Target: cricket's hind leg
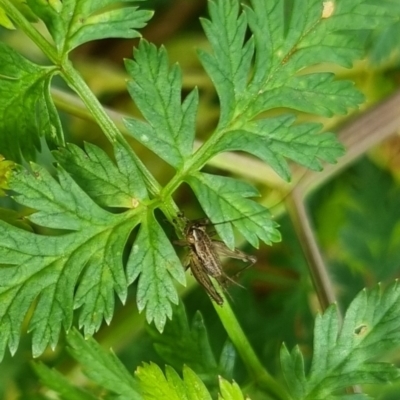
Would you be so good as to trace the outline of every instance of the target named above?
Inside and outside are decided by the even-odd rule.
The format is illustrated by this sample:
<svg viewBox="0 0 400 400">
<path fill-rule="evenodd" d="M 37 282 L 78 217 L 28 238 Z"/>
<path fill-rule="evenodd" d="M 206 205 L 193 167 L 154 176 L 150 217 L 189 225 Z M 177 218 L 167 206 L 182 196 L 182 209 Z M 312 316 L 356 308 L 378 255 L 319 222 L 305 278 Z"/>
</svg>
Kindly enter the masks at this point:
<svg viewBox="0 0 400 400">
<path fill-rule="evenodd" d="M 231 277 L 229 277 L 233 280 L 236 278 L 246 270 L 249 268 L 250 268 L 257 262 L 257 258 L 253 256 L 249 256 L 252 258 L 247 260 L 250 263 L 242 268 Z M 241 286 L 240 284 L 239 286 Z"/>
</svg>

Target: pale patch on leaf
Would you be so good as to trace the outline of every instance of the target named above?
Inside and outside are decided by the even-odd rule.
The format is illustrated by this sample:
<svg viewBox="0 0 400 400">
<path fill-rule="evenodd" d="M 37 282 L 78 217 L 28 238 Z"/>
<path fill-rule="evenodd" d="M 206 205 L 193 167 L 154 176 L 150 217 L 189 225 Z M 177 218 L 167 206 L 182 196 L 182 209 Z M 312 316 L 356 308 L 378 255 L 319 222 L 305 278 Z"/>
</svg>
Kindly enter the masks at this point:
<svg viewBox="0 0 400 400">
<path fill-rule="evenodd" d="M 332 16 L 334 12 L 335 8 L 335 2 L 332 0 L 328 0 L 330 1 L 324 1 L 323 3 L 323 7 L 322 18 L 328 18 Z"/>
</svg>

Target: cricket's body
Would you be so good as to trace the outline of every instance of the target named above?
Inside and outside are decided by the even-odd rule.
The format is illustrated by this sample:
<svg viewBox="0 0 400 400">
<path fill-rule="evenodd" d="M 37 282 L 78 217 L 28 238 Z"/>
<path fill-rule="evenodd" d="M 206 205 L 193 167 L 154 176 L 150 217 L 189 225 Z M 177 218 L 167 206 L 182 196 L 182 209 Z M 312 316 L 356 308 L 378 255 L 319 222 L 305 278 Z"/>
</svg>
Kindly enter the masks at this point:
<svg viewBox="0 0 400 400">
<path fill-rule="evenodd" d="M 188 222 L 186 229 L 186 239 L 191 248 L 192 252 L 196 254 L 203 267 L 207 272 L 207 274 L 215 278 L 223 275 L 220 260 L 213 246 L 213 242 L 206 231 L 206 226 L 200 222 Z"/>
<path fill-rule="evenodd" d="M 197 281 L 206 291 L 209 295 L 217 304 L 222 305 L 223 303 L 223 299 L 217 291 L 214 286 L 209 276 L 205 270 L 203 266 L 201 261 L 195 252 L 191 250 L 190 259 L 190 268 L 193 275 Z"/>
<path fill-rule="evenodd" d="M 256 258 L 238 250 L 230 250 L 223 242 L 212 240 L 206 230 L 206 226 L 210 224 L 208 220 L 203 220 L 191 221 L 187 220 L 185 230 L 185 240 L 177 243 L 190 247 L 189 262 L 188 264 L 194 277 L 203 287 L 211 298 L 219 305 L 223 304 L 222 298 L 215 288 L 210 278 L 211 277 L 215 278 L 224 289 L 228 283 L 237 283 L 224 272 L 218 253 L 233 258 L 239 259 L 245 262 L 249 262 L 248 268 L 256 262 Z"/>
</svg>

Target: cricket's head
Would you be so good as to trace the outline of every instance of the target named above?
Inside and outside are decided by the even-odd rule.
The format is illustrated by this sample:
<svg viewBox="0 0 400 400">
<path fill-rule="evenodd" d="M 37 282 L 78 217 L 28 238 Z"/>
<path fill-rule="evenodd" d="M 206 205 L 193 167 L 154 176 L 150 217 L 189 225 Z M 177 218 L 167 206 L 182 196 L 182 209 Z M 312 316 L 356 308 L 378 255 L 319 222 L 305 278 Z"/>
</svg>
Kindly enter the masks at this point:
<svg viewBox="0 0 400 400">
<path fill-rule="evenodd" d="M 204 218 L 205 219 L 202 219 L 191 221 L 187 219 L 186 221 L 185 232 L 185 236 L 186 240 L 189 244 L 193 244 L 197 242 L 203 238 L 206 233 L 206 227 L 209 223 L 209 220 Z"/>
</svg>

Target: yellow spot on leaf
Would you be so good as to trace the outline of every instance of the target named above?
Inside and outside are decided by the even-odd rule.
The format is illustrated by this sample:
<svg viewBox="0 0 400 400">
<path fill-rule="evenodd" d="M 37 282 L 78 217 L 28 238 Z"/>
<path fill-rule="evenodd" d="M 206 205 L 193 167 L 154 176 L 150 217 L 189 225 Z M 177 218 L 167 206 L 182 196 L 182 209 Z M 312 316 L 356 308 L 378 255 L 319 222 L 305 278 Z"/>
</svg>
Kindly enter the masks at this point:
<svg viewBox="0 0 400 400">
<path fill-rule="evenodd" d="M 325 19 L 331 17 L 333 13 L 335 8 L 334 5 L 334 1 L 330 0 L 331 1 L 324 1 L 323 3 L 323 7 L 322 18 Z"/>
<path fill-rule="evenodd" d="M 131 204 L 132 208 L 136 208 L 138 207 L 140 203 L 136 198 L 132 198 L 131 200 Z"/>
</svg>

